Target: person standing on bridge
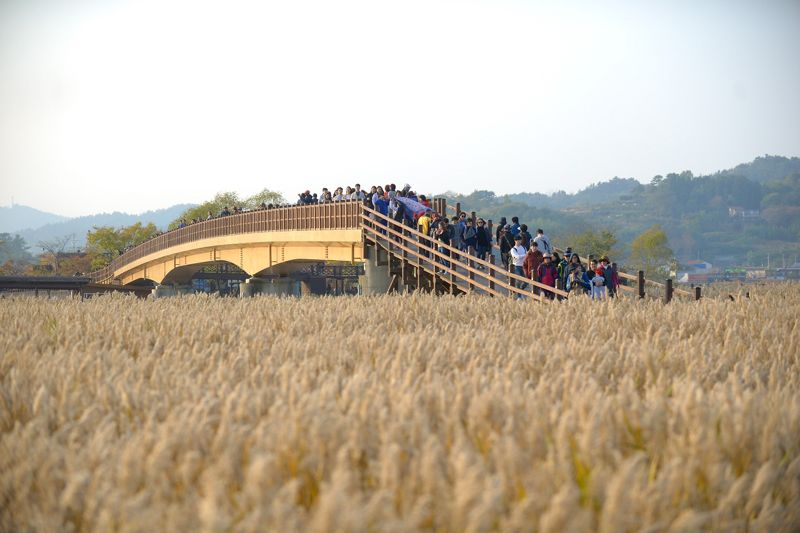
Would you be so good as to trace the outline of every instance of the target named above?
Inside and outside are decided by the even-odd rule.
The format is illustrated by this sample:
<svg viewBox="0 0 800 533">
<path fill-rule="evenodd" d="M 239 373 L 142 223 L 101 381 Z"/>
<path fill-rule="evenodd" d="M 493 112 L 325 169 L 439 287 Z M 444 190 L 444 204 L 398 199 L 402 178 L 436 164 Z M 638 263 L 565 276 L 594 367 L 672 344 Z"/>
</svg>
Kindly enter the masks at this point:
<svg viewBox="0 0 800 533">
<path fill-rule="evenodd" d="M 434 233 L 434 240 L 438 241 L 439 244 L 438 251 L 443 254 L 449 256 L 450 254 L 449 249 L 445 247 L 450 245 L 452 237 L 451 229 L 446 217 L 443 217 Z M 449 261 L 441 257 L 437 257 L 437 261 L 441 262 L 447 269 L 451 266 Z"/>
<path fill-rule="evenodd" d="M 513 267 L 512 269 L 513 273 L 525 278 L 524 263 L 527 252 L 522 244 L 522 236 L 518 234 L 514 237 L 515 245 L 511 248 L 510 253 Z M 527 283 L 522 282 L 519 288 L 523 290 L 527 288 Z M 517 299 L 521 299 L 522 295 L 518 293 L 516 294 Z M 512 280 L 512 286 L 517 285 L 516 280 Z"/>
<path fill-rule="evenodd" d="M 430 247 L 430 242 L 427 237 L 430 232 L 431 222 L 432 222 L 431 217 L 432 212 L 429 208 L 417 221 L 417 227 L 419 232 L 426 236 L 426 237 L 419 237 L 420 244 L 426 247 Z M 428 252 L 424 249 L 420 249 L 421 253 L 426 257 L 428 257 Z"/>
<path fill-rule="evenodd" d="M 510 271 L 510 251 L 514 246 L 513 236 L 511 234 L 511 226 L 506 224 L 502 229 L 500 233 L 500 239 L 499 243 L 501 255 L 501 259 L 503 266 L 506 271 Z"/>
<path fill-rule="evenodd" d="M 537 268 L 537 275 L 539 282 L 550 287 L 555 287 L 558 274 L 556 267 L 552 263 L 552 257 L 550 253 L 545 253 L 543 256 L 543 263 Z M 543 291 L 546 298 L 551 299 L 555 296 L 553 292 L 547 291 Z"/>
<path fill-rule="evenodd" d="M 523 264 L 525 277 L 538 282 L 537 273 L 538 267 L 543 263 L 543 254 L 538 249 L 538 244 L 533 241 L 530 245 Z"/>
<path fill-rule="evenodd" d="M 351 199 L 360 201 L 364 201 L 366 197 L 365 193 L 361 189 L 361 185 L 357 183 L 356 185 L 355 183 L 355 188 L 351 195 Z"/>
<path fill-rule="evenodd" d="M 552 254 L 552 246 L 548 237 L 544 233 L 543 229 L 539 228 L 537 231 L 537 235 L 533 240 L 538 243 L 538 247 L 540 251 L 544 254 Z"/>
<path fill-rule="evenodd" d="M 492 239 L 490 230 L 486 226 L 485 219 L 479 218 L 477 222 L 476 237 L 476 249 L 477 257 L 482 260 L 487 260 L 487 254 L 491 252 Z"/>
<path fill-rule="evenodd" d="M 472 256 L 476 256 L 477 236 L 477 230 L 473 222 L 472 218 L 466 218 L 466 226 L 464 232 L 464 248 L 468 255 Z"/>
<path fill-rule="evenodd" d="M 501 218 L 498 225 L 496 230 L 495 241 L 498 245 L 499 246 L 501 242 L 501 232 L 505 229 L 506 223 L 507 225 L 506 217 L 501 217 Z"/>
</svg>

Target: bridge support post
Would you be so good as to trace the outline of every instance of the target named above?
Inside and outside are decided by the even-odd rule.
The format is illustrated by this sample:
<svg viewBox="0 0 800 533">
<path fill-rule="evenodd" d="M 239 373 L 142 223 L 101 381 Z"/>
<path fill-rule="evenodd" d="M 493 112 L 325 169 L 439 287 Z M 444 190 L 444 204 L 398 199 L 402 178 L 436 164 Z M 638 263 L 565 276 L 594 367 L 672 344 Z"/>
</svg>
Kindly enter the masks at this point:
<svg viewBox="0 0 800 533">
<path fill-rule="evenodd" d="M 155 298 L 171 297 L 181 295 L 187 295 L 192 294 L 192 286 L 189 284 L 174 284 L 170 285 L 166 284 L 158 284 L 151 290 L 151 295 Z"/>
<path fill-rule="evenodd" d="M 169 285 L 164 285 L 158 284 L 151 290 L 151 295 L 155 298 L 159 298 L 175 296 L 177 294 L 174 287 Z"/>
<path fill-rule="evenodd" d="M 240 298 L 245 298 L 252 297 L 262 292 L 262 284 L 265 282 L 256 278 L 251 277 L 251 278 L 246 279 L 244 283 L 239 283 L 240 290 L 239 294 Z"/>
<path fill-rule="evenodd" d="M 380 249 L 377 247 L 365 247 L 364 275 L 359 277 L 359 283 L 361 287 L 361 293 L 365 295 L 370 295 L 385 294 L 390 284 L 390 278 L 389 269 L 378 266 L 374 260 L 370 256 L 373 254 L 378 255 Z"/>
<path fill-rule="evenodd" d="M 262 293 L 277 296 L 291 296 L 296 295 L 295 290 L 295 286 L 296 282 L 294 280 L 287 278 L 276 278 L 262 285 Z"/>
</svg>

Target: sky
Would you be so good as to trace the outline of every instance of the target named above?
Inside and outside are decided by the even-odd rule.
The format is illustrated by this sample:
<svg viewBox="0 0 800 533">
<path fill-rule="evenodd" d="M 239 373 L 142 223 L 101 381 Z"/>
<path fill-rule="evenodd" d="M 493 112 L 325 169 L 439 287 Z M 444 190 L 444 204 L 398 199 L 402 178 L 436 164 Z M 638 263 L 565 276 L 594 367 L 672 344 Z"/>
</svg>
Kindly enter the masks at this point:
<svg viewBox="0 0 800 533">
<path fill-rule="evenodd" d="M 800 1 L 622 1 L 354 1 L 0 0 L 0 205 L 23 204 L 70 217 L 115 210 L 136 213 L 180 203 L 205 201 L 221 190 L 247 196 L 267 187 L 294 201 L 301 190 L 361 184 L 408 183 L 421 194 L 488 189 L 501 193 L 572 191 L 617 176 L 649 181 L 654 175 L 690 170 L 698 175 L 732 167 L 762 154 L 800 156 Z"/>
</svg>

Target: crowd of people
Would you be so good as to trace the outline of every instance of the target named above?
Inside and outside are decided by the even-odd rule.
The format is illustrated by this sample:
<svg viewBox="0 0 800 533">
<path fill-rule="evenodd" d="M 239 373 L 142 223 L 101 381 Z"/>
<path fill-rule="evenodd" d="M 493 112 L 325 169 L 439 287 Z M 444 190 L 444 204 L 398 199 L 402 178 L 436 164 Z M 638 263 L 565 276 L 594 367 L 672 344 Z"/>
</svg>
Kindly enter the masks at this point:
<svg viewBox="0 0 800 533">
<path fill-rule="evenodd" d="M 486 261 L 496 245 L 504 269 L 526 279 L 571 293 L 584 293 L 595 299 L 616 296 L 620 282 L 616 264 L 606 256 L 589 258 L 588 264 L 583 262 L 578 254 L 568 246 L 561 257 L 542 228 L 537 229 L 534 237 L 526 224 L 521 224 L 518 217 L 512 217 L 510 223 L 502 217 L 493 235 L 484 218 L 470 218 L 464 211 L 451 218 L 434 210 L 426 197 L 415 193 L 407 183 L 401 190 L 394 184 L 372 186 L 367 193 L 357 183 L 354 187 L 336 188 L 332 194 L 326 187 L 319 196 L 306 191 L 299 194 L 299 205 L 349 201 L 358 201 L 380 213 L 384 217 L 373 217 L 378 223 L 386 224 L 385 217 L 401 225 L 417 229 L 423 236 L 418 239 L 427 246 L 434 246 L 443 255 L 450 257 L 448 245 L 461 252 L 450 259 L 464 261 L 472 257 Z M 535 285 L 532 290 L 553 299 L 554 293 Z M 442 265 L 442 272 L 451 266 L 449 259 L 437 256 L 436 261 Z M 520 281 L 519 288 L 526 289 L 528 284 Z M 479 263 L 477 268 L 484 269 Z"/>
<path fill-rule="evenodd" d="M 332 191 L 324 187 L 320 194 L 305 191 L 299 194 L 295 205 L 312 205 L 358 201 L 384 216 L 378 217 L 372 216 L 379 224 L 387 225 L 385 217 L 397 224 L 417 229 L 423 235 L 418 241 L 457 261 L 467 261 L 471 256 L 486 262 L 496 245 L 503 268 L 527 280 L 534 281 L 533 291 L 553 299 L 554 293 L 540 288 L 541 284 L 571 293 L 584 293 L 595 299 L 615 297 L 620 283 L 616 265 L 606 256 L 595 258 L 590 256 L 587 264 L 583 262 L 577 252 L 568 247 L 560 255 L 541 227 L 532 235 L 528 227 L 515 216 L 508 222 L 505 217 L 501 218 L 493 234 L 486 221 L 479 217 L 473 219 L 463 212 L 449 218 L 433 209 L 430 200 L 424 195 L 417 195 L 407 183 L 402 189 L 393 184 L 382 186 L 372 186 L 367 193 L 358 183 L 354 186 L 338 187 Z M 219 213 L 208 212 L 205 219 L 195 218 L 190 221 L 181 218 L 177 227 L 182 228 L 195 223 L 250 211 L 238 206 L 224 206 Z M 257 210 L 264 210 L 290 206 L 288 204 L 270 204 L 262 203 Z M 442 267 L 442 273 L 452 265 L 448 259 L 437 256 L 436 260 Z M 460 253 L 450 257 L 448 246 L 455 248 Z M 528 283 L 516 282 L 520 289 L 527 289 Z M 486 268 L 478 263 L 476 268 Z"/>
</svg>

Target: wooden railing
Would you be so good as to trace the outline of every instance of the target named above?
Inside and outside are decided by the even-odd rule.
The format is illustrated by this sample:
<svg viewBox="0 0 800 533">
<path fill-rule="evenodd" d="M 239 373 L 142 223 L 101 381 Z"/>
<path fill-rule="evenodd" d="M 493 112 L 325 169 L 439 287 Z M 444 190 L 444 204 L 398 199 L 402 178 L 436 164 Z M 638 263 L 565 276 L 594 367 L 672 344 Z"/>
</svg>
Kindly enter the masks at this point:
<svg viewBox="0 0 800 533">
<path fill-rule="evenodd" d="M 488 262 L 470 255 L 452 246 L 444 244 L 408 226 L 403 225 L 372 209 L 365 207 L 362 215 L 365 238 L 386 249 L 388 253 L 401 261 L 405 268 L 415 268 L 417 288 L 422 288 L 422 272 L 428 273 L 434 285 L 438 279 L 448 283 L 450 292 L 460 291 L 467 292 L 477 291 L 493 296 L 518 296 L 540 300 L 548 298 L 565 298 L 569 295 L 564 291 L 507 271 L 501 266 L 495 264 L 494 257 L 490 255 Z"/>
<path fill-rule="evenodd" d="M 153 238 L 118 256 L 107 266 L 90 274 L 94 282 L 112 282 L 116 270 L 145 256 L 179 245 L 216 237 L 239 234 L 273 231 L 347 229 L 359 229 L 361 223 L 362 203 L 357 201 L 303 206 L 295 206 L 247 212 L 208 220 L 170 231 Z"/>
<path fill-rule="evenodd" d="M 672 280 L 662 283 L 644 278 L 644 273 L 640 271 L 635 275 L 629 274 L 618 270 L 618 274 L 621 281 L 625 281 L 636 285 L 632 286 L 627 284 L 621 283 L 619 287 L 622 292 L 634 294 L 641 298 L 651 297 L 662 298 L 667 302 L 671 301 L 674 295 L 677 295 L 698 300 L 701 298 L 702 291 L 700 287 L 694 287 L 693 291 L 689 291 L 675 287 Z M 452 210 L 457 216 L 462 212 L 460 202 L 456 202 L 455 206 L 447 205 L 447 209 Z M 564 250 L 557 247 L 553 247 L 563 258 Z M 493 243 L 492 248 L 499 249 L 499 243 Z M 472 216 L 475 217 L 475 212 L 472 212 Z M 651 291 L 646 291 L 649 286 Z M 640 284 L 640 276 L 643 283 Z"/>
</svg>

